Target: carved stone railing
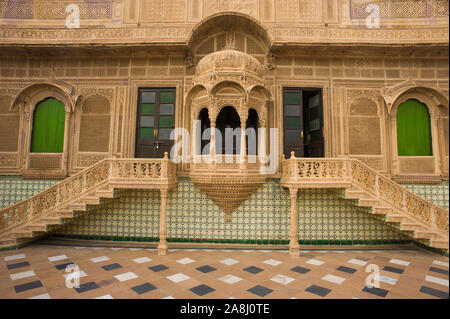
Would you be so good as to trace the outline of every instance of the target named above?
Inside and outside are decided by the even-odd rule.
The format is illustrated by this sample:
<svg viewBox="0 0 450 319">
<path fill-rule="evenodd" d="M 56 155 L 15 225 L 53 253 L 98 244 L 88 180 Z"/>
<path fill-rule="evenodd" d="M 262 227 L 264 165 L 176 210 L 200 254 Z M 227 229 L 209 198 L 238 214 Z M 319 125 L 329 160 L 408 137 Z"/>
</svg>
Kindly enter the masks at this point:
<svg viewBox="0 0 450 319">
<path fill-rule="evenodd" d="M 411 218 L 417 221 L 427 228 L 437 233 L 438 235 L 448 239 L 449 225 L 449 212 L 443 208 L 432 203 L 415 194 L 369 167 L 358 160 L 347 158 L 321 158 L 317 159 L 307 158 L 297 158 L 292 154 L 291 158 L 282 161 L 282 172 L 281 185 L 285 187 L 294 188 L 313 188 L 317 187 L 326 188 L 336 188 L 349 187 L 353 185 L 369 194 L 371 199 L 380 201 L 388 207 L 392 207 L 395 213 L 402 213 Z"/>
<path fill-rule="evenodd" d="M 176 166 L 166 157 L 162 159 L 105 159 L 82 171 L 56 184 L 48 189 L 7 208 L 0 210 L 0 236 L 4 233 L 16 229 L 25 224 L 50 215 L 58 210 L 100 188 L 107 186 L 114 188 L 145 188 L 170 189 L 176 186 Z"/>
<path fill-rule="evenodd" d="M 344 159 L 331 159 L 333 158 L 323 159 L 296 158 L 292 155 L 290 160 L 283 160 L 281 164 L 282 168 L 282 175 L 281 182 L 283 186 L 288 187 L 309 188 L 336 188 L 347 187 L 351 185 L 349 162 Z"/>
<path fill-rule="evenodd" d="M 250 155 L 246 155 L 242 157 L 239 155 L 217 155 L 213 156 L 207 155 L 199 156 L 193 157 L 193 163 L 191 164 L 190 175 L 195 177 L 208 179 L 211 177 L 223 176 L 233 178 L 239 178 L 239 176 L 244 176 L 253 175 L 258 179 L 262 178 L 265 179 L 265 175 L 260 175 L 260 168 L 265 166 L 259 162 L 258 156 Z"/>
<path fill-rule="evenodd" d="M 111 166 L 112 173 L 110 179 L 110 184 L 115 187 L 126 188 L 148 188 L 148 185 L 154 186 L 151 188 L 161 188 L 170 189 L 176 186 L 176 165 L 171 162 L 167 157 L 162 159 L 116 159 L 111 162 L 112 168 Z"/>
</svg>

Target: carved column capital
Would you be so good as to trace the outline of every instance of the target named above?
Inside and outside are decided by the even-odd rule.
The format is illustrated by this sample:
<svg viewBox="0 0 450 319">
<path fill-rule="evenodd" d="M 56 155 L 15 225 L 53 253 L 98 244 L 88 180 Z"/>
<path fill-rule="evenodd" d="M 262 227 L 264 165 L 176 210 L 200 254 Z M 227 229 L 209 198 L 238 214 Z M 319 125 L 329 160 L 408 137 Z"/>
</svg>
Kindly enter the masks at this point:
<svg viewBox="0 0 450 319">
<path fill-rule="evenodd" d="M 296 200 L 298 192 L 298 188 L 289 188 L 290 196 L 292 201 L 292 198 L 295 198 Z"/>
</svg>

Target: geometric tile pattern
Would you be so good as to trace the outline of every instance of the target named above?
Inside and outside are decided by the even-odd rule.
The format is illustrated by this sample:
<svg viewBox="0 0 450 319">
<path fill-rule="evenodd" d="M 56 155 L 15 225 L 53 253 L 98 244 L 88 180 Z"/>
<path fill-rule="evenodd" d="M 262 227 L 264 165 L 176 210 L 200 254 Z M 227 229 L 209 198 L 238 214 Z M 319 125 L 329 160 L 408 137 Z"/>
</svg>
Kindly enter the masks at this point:
<svg viewBox="0 0 450 319">
<path fill-rule="evenodd" d="M 20 177 L 16 176 L 0 176 L 0 208 L 4 208 L 12 205 L 23 200 L 40 192 L 52 186 L 58 182 L 57 180 L 24 180 Z"/>
<path fill-rule="evenodd" d="M 250 251 L 211 249 L 170 250 L 168 256 L 158 256 L 156 249 L 124 249 L 119 251 L 106 247 L 102 248 L 40 245 L 34 244 L 16 251 L 0 251 L 0 299 L 19 298 L 49 299 L 70 298 L 97 299 L 146 298 L 182 299 L 203 298 L 219 299 L 232 297 L 245 299 L 264 298 L 290 298 L 373 299 L 411 299 L 448 299 L 448 258 L 424 250 L 338 251 L 319 252 L 322 263 L 308 266 L 307 262 L 312 259 L 291 256 L 284 251 L 275 250 L 268 252 L 257 250 Z M 66 288 L 68 273 L 61 265 L 78 265 L 81 285 L 73 288 Z M 366 288 L 367 266 L 377 267 L 379 271 L 371 285 Z M 91 261 L 99 256 L 108 256 L 108 260 L 96 263 Z M 67 256 L 65 260 L 50 261 L 49 257 Z M 136 259 L 148 257 L 146 263 L 136 263 Z M 196 261 L 184 264 L 176 261 L 188 259 Z M 266 263 L 268 257 L 279 263 Z M 235 260 L 230 264 L 220 262 L 224 260 Z M 394 267 L 392 261 L 405 264 Z M 359 261 L 353 266 L 347 261 Z M 21 267 L 10 267 L 22 263 Z"/>
<path fill-rule="evenodd" d="M 217 240 L 250 241 L 257 243 L 269 243 L 268 241 L 287 244 L 289 240 L 290 202 L 288 191 L 281 187 L 278 179 L 268 179 L 234 212 L 230 224 L 225 221 L 224 214 L 217 205 L 202 192 L 187 178 L 178 178 L 178 188 L 169 192 L 167 204 L 168 241 L 213 241 Z M 407 239 L 404 235 L 368 214 L 359 211 L 347 201 L 324 189 L 301 189 L 298 196 L 299 241 L 325 241 L 403 240 Z M 159 234 L 160 193 L 154 190 L 123 190 L 118 198 L 104 201 L 102 205 L 90 207 L 90 212 L 55 231 L 54 235 L 71 236 L 95 236 L 99 239 L 118 240 L 147 240 L 157 241 Z"/>
<path fill-rule="evenodd" d="M 406 238 L 401 233 L 396 231 L 389 227 L 384 223 L 372 217 L 372 215 L 359 211 L 357 207 L 351 205 L 349 201 L 341 198 L 325 189 L 300 189 L 298 193 L 297 204 L 299 232 L 299 240 L 325 240 L 329 241 L 338 240 L 342 241 L 371 240 L 400 240 Z"/>
<path fill-rule="evenodd" d="M 449 181 L 447 180 L 439 184 L 424 185 L 418 184 L 407 184 L 401 185 L 406 188 L 412 192 L 446 209 L 449 209 Z"/>
</svg>

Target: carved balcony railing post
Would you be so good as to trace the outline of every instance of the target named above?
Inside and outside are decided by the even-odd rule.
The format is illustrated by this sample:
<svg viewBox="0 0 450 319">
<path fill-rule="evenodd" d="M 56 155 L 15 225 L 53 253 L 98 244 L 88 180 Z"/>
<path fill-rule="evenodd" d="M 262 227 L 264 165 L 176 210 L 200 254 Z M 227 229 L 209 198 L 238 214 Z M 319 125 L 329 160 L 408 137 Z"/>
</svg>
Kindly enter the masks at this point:
<svg viewBox="0 0 450 319">
<path fill-rule="evenodd" d="M 374 181 L 375 193 L 376 199 L 379 200 L 380 198 L 379 181 L 380 175 L 377 173 L 375 176 L 375 183 Z"/>
<path fill-rule="evenodd" d="M 346 159 L 345 161 L 344 159 L 344 166 L 343 164 L 345 171 L 345 178 L 347 182 L 351 182 L 352 180 L 352 162 L 350 160 Z"/>
<path fill-rule="evenodd" d="M 298 188 L 291 188 L 289 189 L 290 193 L 291 213 L 290 224 L 290 238 L 289 251 L 290 255 L 298 256 L 299 254 L 298 231 L 298 219 L 297 204 L 297 200 Z"/>
<path fill-rule="evenodd" d="M 109 161 L 109 174 L 108 179 L 110 179 L 114 177 L 115 175 L 116 177 L 117 171 L 117 161 Z"/>
<path fill-rule="evenodd" d="M 161 189 L 160 191 L 161 197 L 160 218 L 160 227 L 159 234 L 160 240 L 157 248 L 158 252 L 158 255 L 167 255 L 168 251 L 167 238 L 167 213 L 166 209 L 167 203 L 168 190 L 166 189 Z"/>
<path fill-rule="evenodd" d="M 167 178 L 168 176 L 168 160 L 169 162 L 168 152 L 165 152 L 164 155 L 164 157 L 161 163 L 161 176 Z"/>
</svg>

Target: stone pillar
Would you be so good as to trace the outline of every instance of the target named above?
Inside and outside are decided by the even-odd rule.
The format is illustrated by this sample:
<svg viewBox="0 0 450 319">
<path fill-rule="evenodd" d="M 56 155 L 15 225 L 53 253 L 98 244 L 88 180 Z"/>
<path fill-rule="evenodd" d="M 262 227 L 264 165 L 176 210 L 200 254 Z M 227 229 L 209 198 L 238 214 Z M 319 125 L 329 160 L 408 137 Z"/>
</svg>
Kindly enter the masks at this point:
<svg viewBox="0 0 450 319">
<path fill-rule="evenodd" d="M 194 158 L 198 155 L 202 155 L 201 152 L 201 131 L 200 134 L 200 145 L 197 145 L 197 136 L 199 128 L 199 123 L 192 117 L 192 133 L 194 137 L 193 139 L 192 137 L 192 153 L 194 157 Z M 197 153 L 198 149 L 196 148 L 200 148 L 200 154 Z"/>
<path fill-rule="evenodd" d="M 160 239 L 159 244 L 157 248 L 158 252 L 158 255 L 167 255 L 168 251 L 167 238 L 167 214 L 166 210 L 167 202 L 168 190 L 166 189 L 162 189 L 160 190 L 161 196 L 160 219 L 160 236 L 159 234 Z"/>
<path fill-rule="evenodd" d="M 240 166 L 241 168 L 245 168 L 246 164 L 245 160 L 246 152 L 246 126 L 245 122 L 241 122 L 241 132 L 240 151 Z"/>
<path fill-rule="evenodd" d="M 263 161 L 263 163 L 260 163 L 261 166 L 264 166 L 266 157 L 267 157 L 267 150 L 266 146 L 268 141 L 266 140 L 270 138 L 270 132 L 268 132 L 265 126 L 265 122 L 261 122 L 261 127 L 260 125 L 261 131 L 257 132 L 259 133 L 264 132 L 265 136 L 260 136 L 260 134 L 258 134 L 258 141 L 257 139 L 258 147 L 258 154 L 259 159 Z"/>
<path fill-rule="evenodd" d="M 215 121 L 211 121 L 210 126 L 211 130 L 210 141 L 210 156 L 212 161 L 215 162 L 216 149 L 215 148 L 215 135 L 216 123 Z"/>
<path fill-rule="evenodd" d="M 297 256 L 299 255 L 298 232 L 298 222 L 297 203 L 297 199 L 298 189 L 296 188 L 290 188 L 290 195 L 291 209 L 290 232 L 290 238 L 289 251 L 290 255 Z"/>
</svg>

